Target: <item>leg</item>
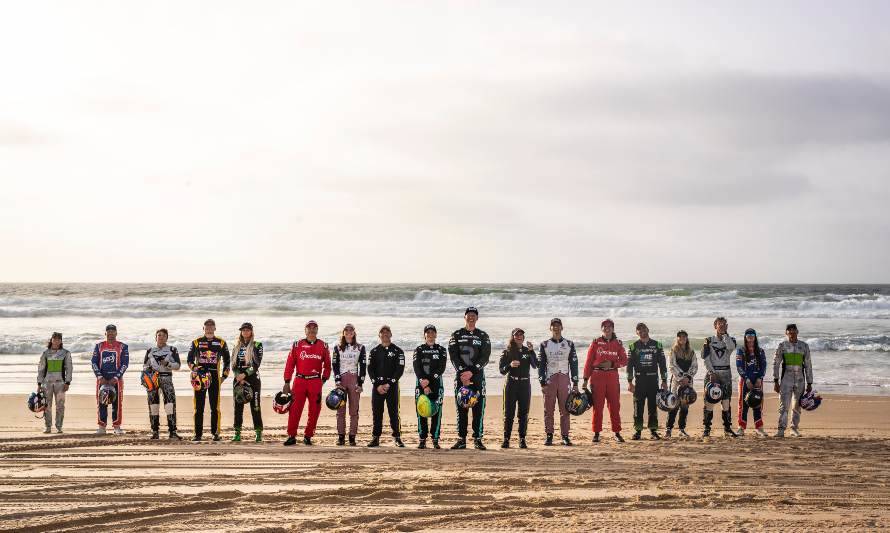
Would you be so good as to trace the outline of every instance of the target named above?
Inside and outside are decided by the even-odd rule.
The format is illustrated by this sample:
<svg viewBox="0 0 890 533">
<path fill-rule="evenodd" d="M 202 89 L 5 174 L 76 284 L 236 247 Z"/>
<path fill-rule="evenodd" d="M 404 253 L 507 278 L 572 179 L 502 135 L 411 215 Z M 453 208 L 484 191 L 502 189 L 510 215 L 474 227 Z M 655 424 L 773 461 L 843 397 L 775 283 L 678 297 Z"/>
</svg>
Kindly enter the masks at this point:
<svg viewBox="0 0 890 533">
<path fill-rule="evenodd" d="M 250 404 L 254 430 L 263 430 L 263 425 L 261 413 L 261 380 L 256 375 L 249 377 L 253 389 L 253 393 Z"/>
<path fill-rule="evenodd" d="M 531 386 L 529 382 L 524 382 L 518 391 L 519 419 L 519 437 L 524 439 L 527 433 L 528 417 L 531 399 Z"/>
<path fill-rule="evenodd" d="M 460 382 L 456 380 L 455 385 L 455 397 L 457 417 L 457 428 L 459 439 L 465 439 L 467 435 L 468 417 L 468 411 L 461 406 L 459 400 L 459 391 L 461 387 Z"/>
<path fill-rule="evenodd" d="M 613 432 L 617 433 L 621 431 L 620 408 L 620 394 L 619 381 L 617 372 L 606 372 L 607 384 L 606 396 L 610 417 L 611 424 Z"/>
<path fill-rule="evenodd" d="M 643 412 L 645 397 L 645 393 L 641 380 L 638 379 L 633 394 L 633 423 L 635 432 L 640 432 L 643 427 Z M 612 410 L 610 405 L 610 412 Z"/>
<path fill-rule="evenodd" d="M 418 427 L 418 434 L 420 439 L 424 440 L 428 437 L 429 431 L 429 421 L 418 413 L 417 415 Z M 415 406 L 418 399 L 422 393 L 420 386 L 419 380 L 416 381 L 415 396 Z"/>
<path fill-rule="evenodd" d="M 747 393 L 747 388 L 744 377 L 740 378 L 738 408 L 738 427 L 745 430 L 747 426 L 747 421 L 748 407 L 744 399 Z"/>
<path fill-rule="evenodd" d="M 293 402 L 289 411 L 288 424 L 287 432 L 289 437 L 296 437 L 299 427 L 299 423 L 306 398 L 306 389 L 305 384 L 306 380 L 299 378 L 295 378 L 292 393 Z"/>
<path fill-rule="evenodd" d="M 173 382 L 172 376 L 161 376 L 159 378 L 160 392 L 163 393 L 164 403 L 164 408 L 167 420 L 168 430 L 171 433 L 176 431 L 176 403 L 175 388 Z"/>
<path fill-rule="evenodd" d="M 383 411 L 385 400 L 385 396 L 380 394 L 375 385 L 372 391 L 372 437 L 380 437 L 382 433 L 382 423 Z"/>
<path fill-rule="evenodd" d="M 354 437 L 357 434 L 359 417 L 360 399 L 361 394 L 354 389 L 357 387 L 357 378 L 353 377 L 352 379 L 353 385 L 348 392 L 348 405 L 350 418 L 349 429 L 349 434 Z M 348 377 L 351 374 L 347 374 Z"/>
<path fill-rule="evenodd" d="M 233 426 L 236 431 L 240 431 L 242 427 L 243 423 L 243 415 L 244 403 L 242 403 L 233 397 L 233 406 L 234 424 Z M 233 381 L 233 389 L 236 382 Z"/>
<path fill-rule="evenodd" d="M 542 387 L 542 391 L 544 398 L 544 419 L 545 433 L 549 435 L 554 433 L 554 411 L 557 398 L 556 397 L 555 392 L 556 386 L 554 382 L 556 376 L 552 376 L 551 381 Z"/>
<path fill-rule="evenodd" d="M 194 432 L 195 436 L 200 437 L 203 432 L 203 417 L 205 406 L 207 390 L 194 391 Z"/>
<path fill-rule="evenodd" d="M 791 427 L 796 430 L 798 429 L 801 415 L 801 408 L 799 400 L 805 391 L 805 381 L 802 371 L 793 381 L 794 388 L 792 392 L 791 402 L 792 410 L 792 420 Z"/>
<path fill-rule="evenodd" d="M 150 427 L 153 433 L 158 432 L 159 428 L 160 394 L 159 388 L 151 391 L 147 391 L 147 399 L 150 423 Z"/>
<path fill-rule="evenodd" d="M 42 386 L 46 400 L 46 406 L 44 414 L 45 429 L 50 430 L 52 426 L 52 410 L 54 398 L 54 382 L 44 382 Z"/>
<path fill-rule="evenodd" d="M 678 405 L 678 408 L 670 411 L 668 414 L 668 420 L 667 418 L 666 428 L 671 430 L 674 426 L 677 415 L 677 413 L 680 408 Z"/>
<path fill-rule="evenodd" d="M 688 413 L 688 406 L 682 406 L 678 409 L 680 410 L 679 421 L 679 427 L 681 430 L 685 430 Z"/>
<path fill-rule="evenodd" d="M 480 398 L 478 402 L 472 407 L 473 417 L 473 435 L 474 439 L 479 439 L 483 438 L 484 430 L 484 416 L 486 400 L 486 393 L 485 380 L 484 375 L 481 378 L 481 385 L 479 386 Z"/>
<path fill-rule="evenodd" d="M 558 374 L 559 378 L 556 393 L 556 403 L 557 403 L 560 415 L 560 432 L 562 436 L 568 436 L 570 432 L 570 416 L 566 407 L 566 403 L 570 389 L 570 377 L 566 374 Z"/>
<path fill-rule="evenodd" d="M 210 373 L 211 379 L 211 383 L 208 390 L 209 394 L 210 409 L 211 415 L 211 432 L 214 436 L 218 435 L 220 431 L 221 421 L 220 396 L 220 385 L 221 385 L 218 371 L 215 370 Z"/>
<path fill-rule="evenodd" d="M 436 415 L 432 419 L 432 427 L 431 432 L 433 440 L 438 440 L 440 436 L 441 424 L 443 416 L 442 412 L 443 406 L 443 402 L 445 395 L 444 388 L 444 384 L 440 381 L 437 388 L 432 389 L 432 392 L 437 395 L 435 401 L 438 405 L 438 410 Z"/>
<path fill-rule="evenodd" d="M 64 382 L 56 382 L 55 389 L 55 401 L 56 405 L 55 410 L 55 426 L 60 432 L 62 428 L 65 410 L 65 401 L 66 393 L 64 388 L 65 386 Z"/>
<path fill-rule="evenodd" d="M 400 407 L 399 399 L 399 382 L 392 384 L 386 395 L 386 405 L 393 437 L 400 438 L 401 434 Z"/>
<path fill-rule="evenodd" d="M 123 380 L 121 379 L 115 383 L 116 391 L 116 399 L 112 406 L 112 417 L 113 419 L 112 424 L 114 428 L 119 428 L 122 423 L 123 388 Z"/>
<path fill-rule="evenodd" d="M 504 438 L 509 439 L 512 433 L 513 421 L 516 412 L 515 408 L 517 399 L 515 396 L 513 382 L 512 384 L 508 377 L 505 383 L 503 395 L 504 415 Z"/>
<path fill-rule="evenodd" d="M 309 415 L 305 429 L 304 436 L 310 438 L 314 436 L 315 431 L 320 413 L 322 401 L 322 383 L 320 379 L 308 380 L 307 389 L 307 398 Z"/>
<path fill-rule="evenodd" d="M 648 428 L 652 431 L 657 430 L 659 426 L 658 419 L 658 411 L 656 403 L 656 397 L 658 390 L 657 377 L 647 387 L 647 397 L 646 395 L 648 414 Z"/>
<path fill-rule="evenodd" d="M 605 380 L 602 379 L 602 372 L 594 372 L 592 381 L 594 404 L 594 411 L 592 425 L 592 429 L 596 434 L 602 431 L 603 413 L 605 402 L 607 385 Z"/>
</svg>

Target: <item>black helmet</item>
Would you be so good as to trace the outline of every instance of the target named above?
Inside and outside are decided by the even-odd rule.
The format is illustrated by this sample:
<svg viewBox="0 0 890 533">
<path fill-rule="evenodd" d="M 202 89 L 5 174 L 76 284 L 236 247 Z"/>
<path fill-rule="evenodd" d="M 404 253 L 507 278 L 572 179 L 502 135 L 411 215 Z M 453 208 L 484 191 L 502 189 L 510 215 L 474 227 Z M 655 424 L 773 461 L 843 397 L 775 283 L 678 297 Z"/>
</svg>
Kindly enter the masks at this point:
<svg viewBox="0 0 890 533">
<path fill-rule="evenodd" d="M 565 403 L 566 409 L 570 415 L 579 416 L 589 409 L 591 405 L 587 394 L 582 392 L 575 391 L 571 391 L 568 396 Z"/>
<path fill-rule="evenodd" d="M 751 408 L 755 409 L 760 408 L 763 402 L 763 392 L 759 389 L 751 389 L 747 394 L 745 398 L 746 404 Z"/>
</svg>

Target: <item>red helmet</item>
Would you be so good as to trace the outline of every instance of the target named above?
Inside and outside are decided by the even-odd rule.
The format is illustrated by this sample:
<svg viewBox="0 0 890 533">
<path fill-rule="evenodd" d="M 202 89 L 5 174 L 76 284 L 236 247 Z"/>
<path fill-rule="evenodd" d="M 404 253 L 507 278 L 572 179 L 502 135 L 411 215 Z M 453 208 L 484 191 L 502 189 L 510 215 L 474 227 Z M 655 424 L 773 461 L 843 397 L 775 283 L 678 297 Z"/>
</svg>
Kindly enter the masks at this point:
<svg viewBox="0 0 890 533">
<path fill-rule="evenodd" d="M 200 391 L 209 389 L 211 382 L 211 376 L 204 368 L 197 368 L 191 372 L 191 384 L 194 391 Z"/>
<path fill-rule="evenodd" d="M 278 392 L 275 396 L 273 400 L 273 409 L 276 413 L 283 414 L 289 412 L 292 402 L 292 394 L 282 392 Z"/>
</svg>

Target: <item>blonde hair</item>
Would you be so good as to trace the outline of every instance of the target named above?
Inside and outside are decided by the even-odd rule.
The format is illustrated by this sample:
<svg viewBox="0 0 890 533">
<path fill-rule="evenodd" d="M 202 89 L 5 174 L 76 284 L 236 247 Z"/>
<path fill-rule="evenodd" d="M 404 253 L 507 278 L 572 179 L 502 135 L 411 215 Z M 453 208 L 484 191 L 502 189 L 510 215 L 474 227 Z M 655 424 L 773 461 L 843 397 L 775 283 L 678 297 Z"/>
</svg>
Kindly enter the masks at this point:
<svg viewBox="0 0 890 533">
<path fill-rule="evenodd" d="M 694 358 L 695 354 L 694 350 L 693 350 L 689 341 L 688 336 L 686 336 L 686 341 L 685 346 L 681 347 L 678 342 L 679 336 L 675 340 L 671 348 L 671 354 L 680 359 L 688 360 L 692 360 Z"/>
<path fill-rule="evenodd" d="M 233 352 L 236 356 L 241 347 L 244 346 L 246 347 L 245 354 L 245 364 L 251 367 L 253 362 L 254 356 L 254 350 L 253 333 L 251 336 L 251 342 L 248 343 L 243 337 L 243 333 L 239 333 L 238 339 L 235 344 Z"/>
</svg>

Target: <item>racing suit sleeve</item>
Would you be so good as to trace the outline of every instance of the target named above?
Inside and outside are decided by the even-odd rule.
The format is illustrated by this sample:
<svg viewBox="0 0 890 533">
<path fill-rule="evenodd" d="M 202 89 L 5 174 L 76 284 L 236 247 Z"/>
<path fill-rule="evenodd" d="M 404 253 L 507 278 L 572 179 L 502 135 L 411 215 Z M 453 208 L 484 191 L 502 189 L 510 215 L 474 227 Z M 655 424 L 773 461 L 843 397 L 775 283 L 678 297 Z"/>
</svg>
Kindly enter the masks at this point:
<svg viewBox="0 0 890 533">
<path fill-rule="evenodd" d="M 397 347 L 398 351 L 398 364 L 393 378 L 391 383 L 397 383 L 404 373 L 405 365 L 405 355 L 403 350 Z"/>
<path fill-rule="evenodd" d="M 577 386 L 579 381 L 578 374 L 578 358 L 574 342 L 570 342 L 569 364 L 570 376 L 573 385 Z"/>
<path fill-rule="evenodd" d="M 412 364 L 415 375 L 417 379 L 429 379 L 429 376 L 424 373 L 422 367 L 420 354 L 421 346 L 415 348 L 412 358 Z"/>
<path fill-rule="evenodd" d="M 341 384 L 340 361 L 340 352 L 339 345 L 335 345 L 332 351 L 331 358 L 331 362 L 333 370 L 334 378 L 335 385 L 339 386 Z"/>
<path fill-rule="evenodd" d="M 485 333 L 481 335 L 482 344 L 477 362 L 475 366 L 477 370 L 482 371 L 489 362 L 491 353 L 491 344 L 489 336 Z"/>
<path fill-rule="evenodd" d="M 146 350 L 145 356 L 143 361 L 142 370 L 144 372 L 148 371 L 152 369 L 150 362 L 150 356 L 151 350 L 150 348 Z"/>
<path fill-rule="evenodd" d="M 766 372 L 766 359 L 765 350 L 760 349 L 758 356 L 758 370 L 756 374 L 756 379 L 762 379 Z"/>
<path fill-rule="evenodd" d="M 618 360 L 616 368 L 619 368 L 628 364 L 628 355 L 622 343 L 616 339 L 618 346 Z"/>
<path fill-rule="evenodd" d="M 662 382 L 667 382 L 667 367 L 665 355 L 662 343 L 658 342 L 657 347 L 658 345 L 657 358 L 657 362 Z"/>
<path fill-rule="evenodd" d="M 538 367 L 538 361 L 537 356 L 534 350 L 532 349 L 533 350 L 528 350 L 530 354 L 530 366 L 537 369 Z M 577 385 L 577 381 L 575 381 L 574 384 Z"/>
<path fill-rule="evenodd" d="M 780 343 L 776 350 L 773 363 L 773 374 L 774 382 L 777 383 L 780 381 L 782 364 L 784 360 L 784 343 Z"/>
<path fill-rule="evenodd" d="M 710 338 L 705 340 L 702 351 L 702 358 L 706 367 L 708 376 L 714 372 L 712 364 L 710 360 Z"/>
<path fill-rule="evenodd" d="M 804 344 L 804 360 L 803 362 L 807 385 L 811 386 L 813 382 L 813 374 L 811 361 L 811 357 L 809 347 L 807 344 Z"/>
<path fill-rule="evenodd" d="M 589 346 L 583 372 L 583 379 L 585 386 L 593 371 L 594 362 L 595 356 L 595 346 L 596 340 L 593 340 Z"/>
<path fill-rule="evenodd" d="M 510 363 L 511 361 L 508 356 L 508 351 L 509 350 L 505 349 L 500 357 L 499 362 L 499 370 L 502 375 L 508 375 L 510 368 Z"/>
<path fill-rule="evenodd" d="M 187 355 L 187 365 L 190 369 L 194 369 L 195 364 L 196 365 L 197 360 L 198 344 L 196 339 L 191 345 L 189 351 Z"/>
<path fill-rule="evenodd" d="M 332 370 L 331 364 L 330 353 L 327 343 L 323 343 L 323 349 L 324 347 L 322 362 L 322 383 L 326 382 L 330 378 Z"/>
<path fill-rule="evenodd" d="M 38 365 L 37 383 L 39 387 L 44 382 L 46 375 L 47 359 L 47 355 L 45 350 L 41 356 Z"/>
<path fill-rule="evenodd" d="M 364 345 L 362 345 L 360 350 L 358 368 L 359 366 L 359 373 L 357 382 L 359 387 L 363 386 L 364 380 L 367 373 L 367 360 L 366 349 Z"/>
<path fill-rule="evenodd" d="M 289 383 L 291 379 L 296 368 L 296 357 L 297 343 L 295 342 L 292 346 L 291 350 L 288 355 L 286 361 L 283 378 L 285 383 Z M 189 356 L 191 364 L 191 351 Z"/>
<path fill-rule="evenodd" d="M 376 346 L 370 352 L 368 356 L 368 363 L 367 374 L 370 379 L 373 386 L 377 386 L 379 384 L 378 377 L 376 374 L 375 353 L 378 351 Z"/>
<path fill-rule="evenodd" d="M 223 379 L 227 378 L 230 372 L 231 362 L 231 358 L 229 349 L 227 343 L 223 340 L 221 340 L 221 346 L 220 353 L 222 357 L 223 363 L 222 375 Z"/>
<path fill-rule="evenodd" d="M 123 379 L 123 375 L 126 371 L 128 367 L 129 363 L 129 350 L 127 344 L 122 344 L 121 349 L 121 364 L 115 376 L 119 379 Z"/>
<path fill-rule="evenodd" d="M 101 377 L 101 373 L 99 365 L 100 362 L 99 343 L 94 346 L 93 354 L 91 358 L 91 365 L 94 373 L 97 378 Z"/>
<path fill-rule="evenodd" d="M 747 379 L 744 358 L 744 354 L 743 349 L 740 348 L 736 350 L 736 357 L 735 364 L 737 372 L 742 379 Z"/>
<path fill-rule="evenodd" d="M 635 375 L 635 369 L 637 357 L 636 350 L 636 343 L 630 343 L 627 358 L 626 376 L 628 383 L 633 383 Z"/>
<path fill-rule="evenodd" d="M 670 356 L 669 355 L 670 372 L 672 379 L 678 381 L 684 374 L 678 365 L 677 360 L 676 354 L 672 349 Z M 694 363 L 694 357 L 693 360 Z"/>
<path fill-rule="evenodd" d="M 457 331 L 450 336 L 448 344 L 448 350 L 449 358 L 458 374 L 466 370 L 460 357 L 460 347 L 457 338 Z"/>
<path fill-rule="evenodd" d="M 441 379 L 445 372 L 447 367 L 447 352 L 444 347 L 440 347 L 440 358 L 438 366 L 436 373 L 439 379 Z"/>
<path fill-rule="evenodd" d="M 260 366 L 261 365 L 264 353 L 264 349 L 262 343 L 258 341 L 254 341 L 254 351 L 253 358 L 252 362 L 250 366 L 244 369 L 244 373 L 248 376 L 256 375 Z"/>
<path fill-rule="evenodd" d="M 181 363 L 179 353 L 176 347 L 171 346 L 171 352 L 166 359 L 166 364 L 169 370 L 173 371 L 181 369 Z"/>
<path fill-rule="evenodd" d="M 542 386 L 546 385 L 547 379 L 547 363 L 548 365 L 546 350 L 546 341 L 540 344 L 539 350 L 539 354 L 537 370 L 538 370 L 539 381 Z"/>
<path fill-rule="evenodd" d="M 64 370 L 63 375 L 63 380 L 66 385 L 70 385 L 73 375 L 73 363 L 71 353 L 70 351 L 66 351 L 64 358 L 63 366 Z"/>
</svg>

